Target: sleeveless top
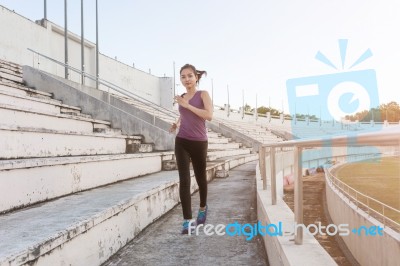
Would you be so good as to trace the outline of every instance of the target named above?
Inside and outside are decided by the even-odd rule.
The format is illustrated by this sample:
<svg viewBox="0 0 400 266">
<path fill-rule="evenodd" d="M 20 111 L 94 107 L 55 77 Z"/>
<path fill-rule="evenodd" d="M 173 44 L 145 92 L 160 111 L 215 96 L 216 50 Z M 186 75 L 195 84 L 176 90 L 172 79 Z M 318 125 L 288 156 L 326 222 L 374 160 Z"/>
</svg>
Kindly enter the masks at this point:
<svg viewBox="0 0 400 266">
<path fill-rule="evenodd" d="M 191 111 L 179 105 L 180 118 L 181 116 L 180 126 L 177 137 L 190 140 L 199 141 L 206 141 L 208 140 L 206 128 L 205 123 L 205 119 L 201 118 Z M 198 90 L 189 101 L 189 104 L 195 107 L 200 109 L 204 109 L 204 104 L 201 95 L 202 91 Z"/>
</svg>

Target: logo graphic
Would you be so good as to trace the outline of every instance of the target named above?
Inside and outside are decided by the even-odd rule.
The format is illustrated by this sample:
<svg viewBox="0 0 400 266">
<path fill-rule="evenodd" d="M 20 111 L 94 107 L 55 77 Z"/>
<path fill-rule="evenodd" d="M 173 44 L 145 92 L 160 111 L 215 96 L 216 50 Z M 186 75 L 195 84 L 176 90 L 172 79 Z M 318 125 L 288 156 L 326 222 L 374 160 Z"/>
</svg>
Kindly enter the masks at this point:
<svg viewBox="0 0 400 266">
<path fill-rule="evenodd" d="M 294 117 L 299 114 L 307 116 L 313 116 L 318 119 L 326 121 L 338 122 L 342 122 L 346 115 L 353 115 L 362 111 L 371 109 L 379 106 L 379 101 L 377 83 L 375 70 L 371 69 L 364 70 L 352 71 L 290 79 L 286 82 L 289 104 L 290 113 Z M 339 47 L 341 56 L 342 70 L 345 68 L 345 62 L 348 40 L 343 39 L 339 41 Z M 372 56 L 372 50 L 368 49 L 347 69 L 351 69 Z M 318 51 L 315 58 L 325 64 L 337 70 L 338 69 L 325 55 Z M 293 120 L 295 124 L 298 120 Z"/>
<path fill-rule="evenodd" d="M 338 41 L 341 59 L 341 68 L 340 72 L 316 76 L 312 76 L 288 79 L 286 83 L 290 115 L 293 117 L 292 124 L 292 134 L 298 138 L 311 137 L 319 137 L 322 135 L 332 135 L 338 133 L 343 133 L 343 129 L 347 130 L 345 134 L 355 136 L 348 131 L 351 130 L 359 130 L 361 125 L 355 121 L 351 122 L 345 119 L 346 116 L 350 116 L 365 111 L 364 114 L 368 113 L 371 109 L 379 107 L 379 99 L 375 69 L 359 70 L 351 70 L 353 68 L 372 56 L 372 51 L 368 49 L 353 63 L 345 71 L 348 39 L 341 39 Z M 340 70 L 324 54 L 318 51 L 315 58 L 326 65 L 336 70 Z M 377 130 L 381 128 L 373 123 L 373 121 L 368 121 L 367 125 L 363 125 L 362 129 Z M 330 153 L 330 148 L 323 148 L 324 153 Z M 376 149 L 370 146 L 372 154 Z"/>
</svg>

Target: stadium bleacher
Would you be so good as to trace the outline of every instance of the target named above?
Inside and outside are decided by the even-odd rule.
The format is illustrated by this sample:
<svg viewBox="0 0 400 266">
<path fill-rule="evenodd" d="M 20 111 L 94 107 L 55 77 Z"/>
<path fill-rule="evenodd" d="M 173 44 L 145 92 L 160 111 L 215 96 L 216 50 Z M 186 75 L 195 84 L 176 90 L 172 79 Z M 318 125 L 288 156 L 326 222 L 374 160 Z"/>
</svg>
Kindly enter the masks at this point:
<svg viewBox="0 0 400 266">
<path fill-rule="evenodd" d="M 147 143 L 142 134 L 130 135 L 123 134 L 120 128 L 112 128 L 112 121 L 94 119 L 92 114 L 82 113 L 80 107 L 68 105 L 54 98 L 52 93 L 42 91 L 38 88 L 27 87 L 22 77 L 22 67 L 16 64 L 0 60 L 0 111 L 2 119 L 0 125 L 0 265 L 32 263 L 39 261 L 44 264 L 55 265 L 60 261 L 60 254 L 72 262 L 89 265 L 102 263 L 133 238 L 145 227 L 178 204 L 178 177 L 174 161 L 174 151 L 156 151 L 154 143 Z M 258 156 L 249 149 L 224 137 L 220 134 L 210 131 L 208 160 L 211 164 L 207 167 L 208 181 L 212 180 L 218 171 L 226 170 L 239 164 L 257 160 Z M 156 109 L 137 101 L 130 102 L 144 111 L 168 122 L 174 121 L 176 117 L 167 116 Z M 74 255 L 84 245 L 88 251 L 84 258 Z M 193 191 L 198 188 L 192 175 Z M 103 252 L 104 257 L 98 258 L 99 252 Z"/>
</svg>

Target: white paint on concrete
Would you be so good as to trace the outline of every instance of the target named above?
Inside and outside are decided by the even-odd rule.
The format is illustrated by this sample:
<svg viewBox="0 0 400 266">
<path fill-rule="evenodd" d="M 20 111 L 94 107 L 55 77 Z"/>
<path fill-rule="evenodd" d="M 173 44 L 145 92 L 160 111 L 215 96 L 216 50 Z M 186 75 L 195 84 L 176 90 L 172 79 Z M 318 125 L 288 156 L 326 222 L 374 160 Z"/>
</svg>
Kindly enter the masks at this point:
<svg viewBox="0 0 400 266">
<path fill-rule="evenodd" d="M 14 209 L 28 206 L 37 203 L 63 196 L 127 179 L 161 171 L 161 154 L 149 154 L 149 156 L 143 156 L 138 154 L 133 156 L 99 156 L 104 158 L 96 158 L 97 156 L 92 156 L 92 161 L 84 157 L 79 157 L 74 160 L 69 160 L 66 158 L 58 164 L 41 164 L 41 160 L 37 160 L 36 165 L 23 168 L 15 168 L 0 170 L 0 178 L 1 182 L 0 191 L 0 213 Z"/>
<path fill-rule="evenodd" d="M 125 138 L 114 136 L 111 137 L 103 134 L 76 134 L 69 132 L 52 132 L 24 131 L 16 129 L 12 130 L 5 129 L 2 125 L 0 128 L 0 158 L 5 159 L 43 157 L 68 156 L 97 155 L 95 154 L 118 154 L 125 153 L 126 147 L 126 143 Z"/>
<path fill-rule="evenodd" d="M 66 264 L 81 265 L 99 265 L 106 260 L 135 236 L 145 227 L 177 204 L 179 200 L 178 177 L 176 170 L 167 172 L 162 172 L 141 178 L 137 178 L 110 186 L 72 195 L 34 208 L 26 209 L 8 216 L 0 217 L 1 228 L 14 227 L 20 228 L 23 230 L 0 231 L 0 261 L 1 266 L 36 262 L 42 265 Z M 248 155 L 230 159 L 226 161 L 233 165 L 235 160 L 242 162 L 257 160 L 257 155 Z M 207 180 L 213 179 L 215 169 L 227 162 L 224 162 L 207 167 Z M 197 189 L 194 175 L 192 178 L 192 193 Z M 26 238 L 24 232 L 29 232 Z M 17 225 L 22 223 L 23 227 Z"/>
</svg>

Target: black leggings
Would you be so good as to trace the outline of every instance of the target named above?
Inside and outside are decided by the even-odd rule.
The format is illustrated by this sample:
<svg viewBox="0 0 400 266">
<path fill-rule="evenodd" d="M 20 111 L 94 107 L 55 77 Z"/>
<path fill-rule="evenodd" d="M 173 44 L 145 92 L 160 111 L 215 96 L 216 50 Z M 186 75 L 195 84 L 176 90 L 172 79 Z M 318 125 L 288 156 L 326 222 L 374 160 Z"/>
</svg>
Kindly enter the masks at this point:
<svg viewBox="0 0 400 266">
<path fill-rule="evenodd" d="M 208 145 L 208 141 L 194 141 L 176 137 L 175 144 L 175 154 L 178 168 L 180 183 L 180 199 L 181 201 L 184 219 L 192 219 L 191 197 L 190 190 L 191 186 L 190 167 L 190 158 L 191 160 L 196 180 L 199 187 L 200 201 L 200 207 L 205 207 L 207 199 L 207 183 L 206 162 Z"/>
</svg>

